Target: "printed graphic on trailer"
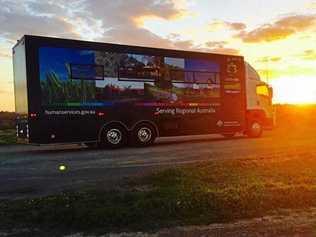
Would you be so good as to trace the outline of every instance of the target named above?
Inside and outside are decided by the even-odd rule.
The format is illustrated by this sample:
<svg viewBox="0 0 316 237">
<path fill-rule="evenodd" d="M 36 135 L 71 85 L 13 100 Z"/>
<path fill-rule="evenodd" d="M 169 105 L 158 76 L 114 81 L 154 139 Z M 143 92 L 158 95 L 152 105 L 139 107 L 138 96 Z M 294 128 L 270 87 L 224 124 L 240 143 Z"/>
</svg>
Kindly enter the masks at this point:
<svg viewBox="0 0 316 237">
<path fill-rule="evenodd" d="M 41 87 L 43 95 L 42 105 L 48 107 L 107 107 L 122 103 L 146 104 L 151 103 L 178 103 L 182 105 L 189 105 L 193 103 L 200 104 L 210 103 L 215 100 L 220 98 L 220 66 L 213 61 L 197 59 L 164 57 L 156 56 L 122 53 L 114 53 L 102 51 L 86 50 L 82 50 L 70 48 L 43 47 L 39 49 L 39 66 Z"/>
</svg>

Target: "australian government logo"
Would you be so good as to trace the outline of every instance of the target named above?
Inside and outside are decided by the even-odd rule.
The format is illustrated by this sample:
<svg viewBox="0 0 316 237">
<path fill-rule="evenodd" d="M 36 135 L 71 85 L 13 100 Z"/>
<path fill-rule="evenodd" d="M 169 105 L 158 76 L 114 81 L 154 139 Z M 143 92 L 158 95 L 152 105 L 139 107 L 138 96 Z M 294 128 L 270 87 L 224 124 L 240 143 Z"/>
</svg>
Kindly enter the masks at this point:
<svg viewBox="0 0 316 237">
<path fill-rule="evenodd" d="M 231 62 L 227 64 L 227 73 L 230 74 L 234 74 L 238 73 L 238 68 L 237 64 L 233 63 L 235 62 Z"/>
</svg>

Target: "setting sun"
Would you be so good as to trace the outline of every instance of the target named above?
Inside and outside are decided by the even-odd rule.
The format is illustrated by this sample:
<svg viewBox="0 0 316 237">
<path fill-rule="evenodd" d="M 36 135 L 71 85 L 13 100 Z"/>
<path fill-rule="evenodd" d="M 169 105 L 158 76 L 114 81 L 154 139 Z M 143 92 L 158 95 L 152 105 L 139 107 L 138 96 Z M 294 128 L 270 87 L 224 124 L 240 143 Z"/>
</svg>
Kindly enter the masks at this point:
<svg viewBox="0 0 316 237">
<path fill-rule="evenodd" d="M 285 77 L 271 81 L 271 83 L 274 89 L 274 98 L 275 102 L 279 103 L 300 104 L 310 104 L 316 102 L 316 78 L 308 77 Z"/>
</svg>

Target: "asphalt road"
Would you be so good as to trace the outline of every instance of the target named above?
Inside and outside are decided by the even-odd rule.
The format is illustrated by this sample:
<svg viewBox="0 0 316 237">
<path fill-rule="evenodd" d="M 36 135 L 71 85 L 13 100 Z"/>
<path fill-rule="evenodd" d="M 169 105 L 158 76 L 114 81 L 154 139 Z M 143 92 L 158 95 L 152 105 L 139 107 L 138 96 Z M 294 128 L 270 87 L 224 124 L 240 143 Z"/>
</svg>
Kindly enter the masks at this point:
<svg viewBox="0 0 316 237">
<path fill-rule="evenodd" d="M 258 139 L 250 139 L 242 137 L 238 137 L 231 139 L 224 139 L 218 136 L 202 136 L 159 139 L 155 145 L 145 148 L 128 148 L 117 150 L 107 150 L 89 149 L 79 145 L 51 146 L 36 146 L 22 145 L 0 146 L 0 199 L 7 199 L 28 197 L 51 194 L 62 191 L 71 190 L 81 190 L 86 188 L 95 187 L 102 189 L 111 189 L 127 178 L 143 175 L 158 169 L 180 165 L 218 159 L 237 159 L 241 158 L 258 159 L 298 156 L 308 152 L 315 152 L 316 137 L 313 132 L 309 137 L 303 133 L 298 135 L 293 133 L 278 133 L 274 131 L 265 133 L 263 137 Z M 63 164 L 68 168 L 64 171 L 60 171 L 59 166 Z"/>
</svg>

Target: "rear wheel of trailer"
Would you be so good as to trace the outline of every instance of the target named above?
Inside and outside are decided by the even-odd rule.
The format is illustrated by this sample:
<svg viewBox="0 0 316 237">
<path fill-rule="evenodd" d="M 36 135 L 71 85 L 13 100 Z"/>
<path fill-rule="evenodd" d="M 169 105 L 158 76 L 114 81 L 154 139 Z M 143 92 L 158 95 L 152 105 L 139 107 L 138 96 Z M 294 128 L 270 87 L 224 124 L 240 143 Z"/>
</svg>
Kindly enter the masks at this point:
<svg viewBox="0 0 316 237">
<path fill-rule="evenodd" d="M 154 143 L 155 140 L 157 136 L 157 131 L 154 126 L 148 123 L 141 123 L 135 126 L 135 127 L 132 131 L 130 137 L 130 142 L 132 145 L 139 146 L 148 146 Z"/>
</svg>

